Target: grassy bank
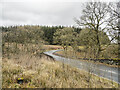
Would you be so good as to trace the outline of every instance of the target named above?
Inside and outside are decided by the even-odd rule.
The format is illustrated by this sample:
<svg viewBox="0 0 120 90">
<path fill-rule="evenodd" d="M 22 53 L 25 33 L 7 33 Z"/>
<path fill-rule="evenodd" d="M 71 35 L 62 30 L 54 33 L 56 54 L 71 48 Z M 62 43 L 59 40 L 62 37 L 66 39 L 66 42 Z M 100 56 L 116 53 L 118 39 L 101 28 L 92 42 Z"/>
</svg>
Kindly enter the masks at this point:
<svg viewBox="0 0 120 90">
<path fill-rule="evenodd" d="M 116 88 L 118 87 L 117 83 L 115 83 L 113 82 L 99 77 L 88 73 L 84 71 L 78 69 L 67 65 L 64 65 L 60 62 L 58 62 L 49 57 L 42 54 L 43 51 L 51 50 L 55 49 L 59 49 L 61 48 L 60 46 L 48 45 L 49 46 L 45 45 L 28 45 L 30 44 L 24 45 L 18 44 L 16 48 L 14 45 L 15 44 L 9 44 L 9 48 L 7 44 L 6 46 L 8 47 L 4 47 L 4 54 L 2 65 L 2 84 L 3 88 L 63 88 L 61 87 L 68 88 Z M 17 81 L 18 78 L 23 78 L 23 82 L 22 84 L 18 84 Z"/>
<path fill-rule="evenodd" d="M 18 59 L 23 61 L 21 62 L 15 62 L 15 59 L 3 59 L 3 71 L 2 69 L 3 75 L 3 88 L 63 88 L 61 87 L 68 88 L 104 88 L 116 88 L 118 87 L 117 84 L 105 79 L 101 78 L 98 77 L 90 74 L 81 70 L 71 67 L 67 65 L 64 65 L 64 69 L 62 63 L 56 61 L 48 60 L 45 58 L 39 58 L 33 57 L 29 59 L 27 59 L 28 55 L 27 55 L 23 57 L 25 58 L 23 59 L 22 57 Z M 24 83 L 22 84 L 18 84 L 17 82 L 17 78 L 22 78 L 20 77 L 24 78 Z M 27 62 L 29 63 L 26 63 Z"/>
</svg>

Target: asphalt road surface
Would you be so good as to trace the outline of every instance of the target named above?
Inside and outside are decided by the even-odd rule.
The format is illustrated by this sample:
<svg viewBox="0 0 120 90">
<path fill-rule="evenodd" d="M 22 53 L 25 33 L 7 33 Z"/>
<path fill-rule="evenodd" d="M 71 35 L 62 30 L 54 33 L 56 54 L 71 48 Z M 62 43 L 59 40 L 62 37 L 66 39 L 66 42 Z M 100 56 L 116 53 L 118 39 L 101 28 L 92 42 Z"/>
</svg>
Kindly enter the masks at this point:
<svg viewBox="0 0 120 90">
<path fill-rule="evenodd" d="M 61 51 L 59 50 L 50 50 L 52 51 L 45 52 L 43 53 L 53 57 L 55 60 L 60 61 L 64 63 L 75 67 L 86 71 L 94 74 L 101 77 L 106 78 L 110 80 L 112 80 L 120 84 L 120 70 L 119 72 L 120 68 L 116 67 L 112 67 L 101 64 L 95 64 L 93 63 L 80 60 L 75 60 L 67 58 L 66 58 L 52 54 L 58 51 Z"/>
</svg>

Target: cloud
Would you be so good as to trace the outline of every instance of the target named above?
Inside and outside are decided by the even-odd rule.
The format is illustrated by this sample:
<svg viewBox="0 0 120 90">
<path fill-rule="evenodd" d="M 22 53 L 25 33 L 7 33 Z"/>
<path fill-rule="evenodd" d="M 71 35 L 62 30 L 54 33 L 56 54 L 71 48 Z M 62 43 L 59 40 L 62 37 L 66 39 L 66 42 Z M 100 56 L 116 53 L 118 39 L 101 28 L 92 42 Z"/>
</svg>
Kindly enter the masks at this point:
<svg viewBox="0 0 120 90">
<path fill-rule="evenodd" d="M 73 19 L 74 17 L 78 18 L 81 14 L 82 8 L 84 7 L 80 1 L 81 0 L 28 0 L 1 0 L 0 5 L 0 13 L 1 11 L 0 17 L 0 21 L 2 21 L 2 24 L 6 26 L 11 25 L 19 25 L 28 24 L 51 25 L 74 25 L 75 23 Z M 94 1 L 92 0 L 83 0 L 86 1 Z"/>
<path fill-rule="evenodd" d="M 79 2 L 80 3 L 74 2 L 6 2 L 2 3 L 2 17 L 3 25 L 17 25 L 22 24 L 20 25 L 27 24 L 31 24 L 48 25 L 73 25 L 75 23 L 73 19 L 74 17 L 78 17 L 80 15 L 82 7 L 81 8 L 81 3 Z"/>
</svg>

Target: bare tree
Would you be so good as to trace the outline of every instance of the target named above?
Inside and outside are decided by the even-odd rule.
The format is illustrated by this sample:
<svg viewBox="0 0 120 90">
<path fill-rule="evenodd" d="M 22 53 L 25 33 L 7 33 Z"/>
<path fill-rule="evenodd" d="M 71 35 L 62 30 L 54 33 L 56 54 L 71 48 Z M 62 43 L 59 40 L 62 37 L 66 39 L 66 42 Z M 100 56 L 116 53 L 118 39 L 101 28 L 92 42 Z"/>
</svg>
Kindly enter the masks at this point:
<svg viewBox="0 0 120 90">
<path fill-rule="evenodd" d="M 117 40 L 117 43 L 118 43 L 118 58 L 120 58 L 120 47 L 119 44 L 120 44 L 120 2 L 111 3 L 109 4 L 110 19 L 109 19 L 109 25 L 111 30 L 109 33 L 110 33 L 113 41 L 114 39 Z M 118 68 L 118 73 L 120 73 L 120 69 Z M 120 63 L 118 59 L 118 65 L 120 65 Z M 118 88 L 120 88 L 120 85 L 118 84 Z M 118 79 L 118 82 L 120 82 L 120 79 Z M 113 30 L 115 31 L 113 32 Z M 112 75 L 111 75 L 112 78 Z M 119 78 L 119 76 L 118 77 Z M 112 33 L 112 34 L 111 34 Z M 111 74 L 112 74 L 112 73 Z"/>
<path fill-rule="evenodd" d="M 115 40 L 120 41 L 118 40 L 119 38 L 118 34 L 120 30 L 120 2 L 117 2 L 113 3 L 109 3 L 109 4 L 108 8 L 110 17 L 109 20 L 109 25 L 108 23 L 109 27 L 110 31 L 109 29 L 109 34 L 110 34 L 112 39 L 110 40 Z"/>
<path fill-rule="evenodd" d="M 99 30 L 103 31 L 107 28 L 108 14 L 108 5 L 106 3 L 102 2 L 90 2 L 86 3 L 86 7 L 83 9 L 83 14 L 79 19 L 75 19 L 76 23 L 80 26 L 82 26 L 86 28 L 90 28 L 90 29 L 95 31 L 96 35 L 96 44 L 97 48 L 96 53 L 96 58 L 98 58 L 100 53 L 101 47 L 99 35 Z"/>
</svg>

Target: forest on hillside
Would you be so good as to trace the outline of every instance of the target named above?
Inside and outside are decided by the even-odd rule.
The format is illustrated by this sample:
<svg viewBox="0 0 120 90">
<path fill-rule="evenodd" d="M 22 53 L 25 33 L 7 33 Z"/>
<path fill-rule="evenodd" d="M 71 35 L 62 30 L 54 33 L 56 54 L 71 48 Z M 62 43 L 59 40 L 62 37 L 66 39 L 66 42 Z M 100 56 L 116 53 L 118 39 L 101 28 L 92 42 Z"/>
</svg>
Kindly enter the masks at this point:
<svg viewBox="0 0 120 90">
<path fill-rule="evenodd" d="M 28 42 L 30 43 L 35 40 L 41 39 L 47 43 L 45 44 L 56 44 L 54 43 L 53 43 L 53 39 L 54 33 L 55 33 L 57 29 L 62 29 L 66 27 L 64 26 L 51 26 L 53 27 L 47 26 L 43 26 L 35 25 L 37 26 L 29 25 L 27 25 L 23 26 L 14 26 L 4 27 L 0 27 L 2 29 L 3 35 L 3 43 L 5 38 L 6 40 L 5 39 L 6 43 L 8 39 L 8 42 L 14 42 L 23 43 Z M 70 27 L 75 29 L 73 30 L 78 33 L 81 31 L 81 28 Z M 39 41 L 35 41 L 35 42 L 39 42 L 40 40 Z"/>
</svg>

